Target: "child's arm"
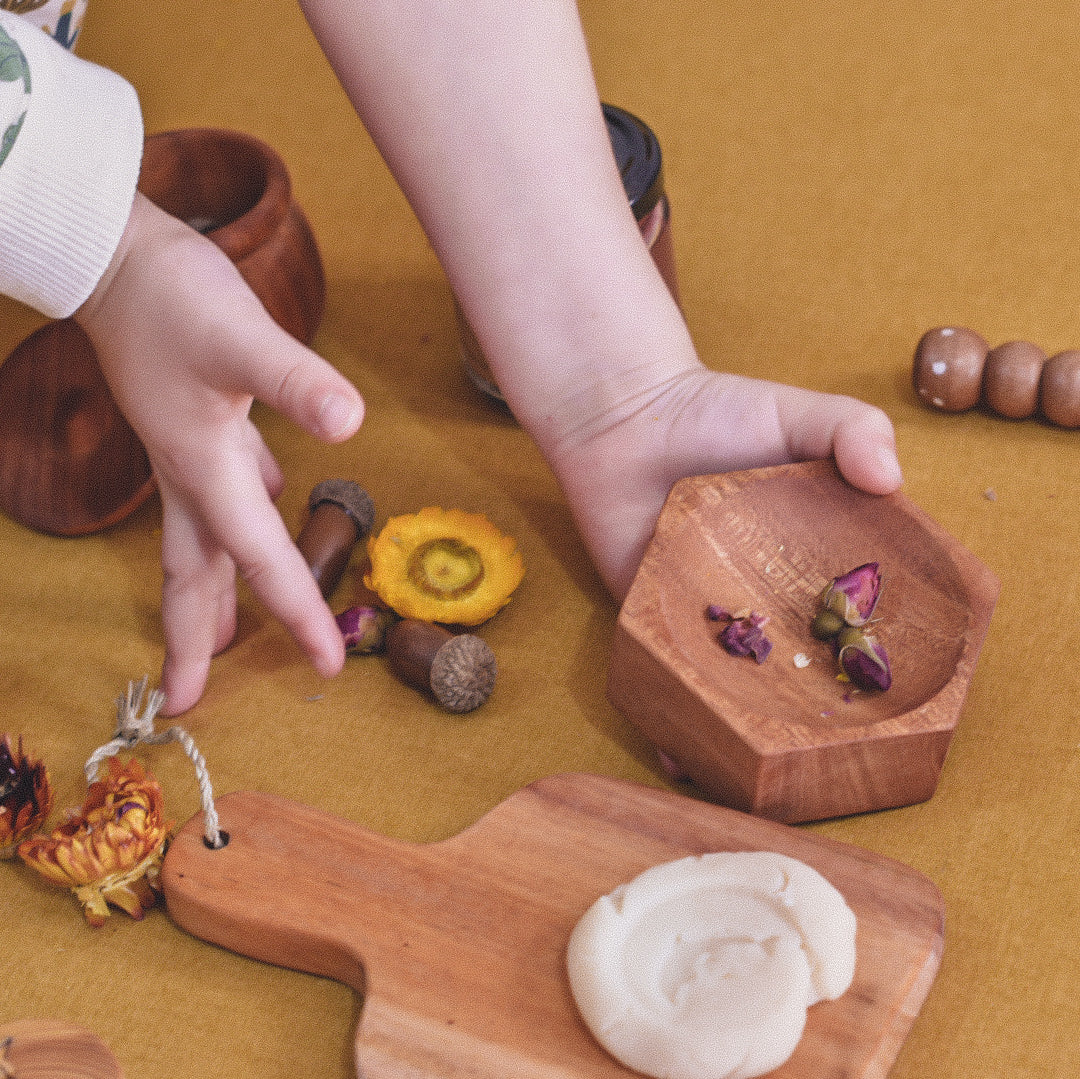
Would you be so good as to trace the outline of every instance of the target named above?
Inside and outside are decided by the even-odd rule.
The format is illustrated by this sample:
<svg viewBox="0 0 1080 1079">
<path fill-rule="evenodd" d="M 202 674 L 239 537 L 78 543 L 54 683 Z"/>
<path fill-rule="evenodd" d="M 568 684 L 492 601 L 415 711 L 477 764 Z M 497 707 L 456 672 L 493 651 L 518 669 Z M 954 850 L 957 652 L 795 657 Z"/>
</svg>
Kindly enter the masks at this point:
<svg viewBox="0 0 1080 1079">
<path fill-rule="evenodd" d="M 231 639 L 235 623 L 235 577 L 237 568 L 324 674 L 333 674 L 345 660 L 341 634 L 271 501 L 282 483 L 277 467 L 247 415 L 256 396 L 320 438 L 339 441 L 354 432 L 362 417 L 362 402 L 349 383 L 275 324 L 225 255 L 208 240 L 135 194 L 144 136 L 134 89 L 117 75 L 69 54 L 33 24 L 0 10 L 0 290 L 52 317 L 75 316 L 91 337 L 114 396 L 148 452 L 162 496 L 164 584 L 162 606 L 166 651 L 162 680 L 170 713 L 190 707 L 202 693 L 211 656 Z"/>
<path fill-rule="evenodd" d="M 291 337 L 272 320 L 229 259 L 209 240 L 137 195 L 126 232 L 105 276 L 75 316 L 91 338 L 117 403 L 145 446 L 161 493 L 163 509 L 163 618 L 166 647 L 162 684 L 170 714 L 191 707 L 203 692 L 211 657 L 231 640 L 235 629 L 237 572 L 290 632 L 322 675 L 334 675 L 345 661 L 342 635 L 273 503 L 282 486 L 281 472 L 248 415 L 254 398 L 264 402 L 313 435 L 331 443 L 350 437 L 362 421 L 363 404 L 355 388 L 326 362 Z"/>
<path fill-rule="evenodd" d="M 558 476 L 593 561 L 616 597 L 626 592 L 670 484 L 682 476 L 833 454 L 848 480 L 872 492 L 889 492 L 901 483 L 891 425 L 884 413 L 858 401 L 708 371 L 698 360 L 689 334 L 639 235 L 617 175 L 574 0 L 481 0 L 449 5 L 425 0 L 301 0 L 301 6 L 349 95 L 426 229 L 505 397 Z"/>
<path fill-rule="evenodd" d="M 0 291 L 51 317 L 67 317 L 85 300 L 109 264 L 126 225 L 139 174 L 143 143 L 142 117 L 134 89 L 118 75 L 74 56 L 28 19 L 0 9 Z"/>
</svg>

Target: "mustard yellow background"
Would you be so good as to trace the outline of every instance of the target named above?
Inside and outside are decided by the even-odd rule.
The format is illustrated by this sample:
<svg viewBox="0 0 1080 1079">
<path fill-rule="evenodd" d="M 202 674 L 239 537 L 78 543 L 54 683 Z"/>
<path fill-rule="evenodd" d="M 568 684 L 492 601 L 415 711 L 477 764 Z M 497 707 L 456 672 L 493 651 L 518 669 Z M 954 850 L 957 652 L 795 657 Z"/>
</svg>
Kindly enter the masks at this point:
<svg viewBox="0 0 1080 1079">
<path fill-rule="evenodd" d="M 908 493 L 1001 576 L 1002 595 L 937 794 L 926 804 L 810 827 L 904 861 L 933 878 L 947 898 L 947 945 L 941 973 L 892 1073 L 898 1079 L 1073 1075 L 1080 1069 L 1079 892 L 1080 676 L 1077 669 L 1079 433 L 974 413 L 954 418 L 922 409 L 909 387 L 912 348 L 926 328 L 948 322 L 974 326 L 993 342 L 1026 337 L 1053 351 L 1080 345 L 1080 37 L 1075 3 L 968 0 L 582 1 L 602 96 L 646 118 L 665 152 L 685 313 L 708 365 L 861 396 L 886 408 L 896 426 Z M 308 489 L 325 475 L 351 475 L 369 486 L 381 517 L 437 503 L 484 511 L 521 541 L 529 572 L 514 602 L 484 630 L 502 670 L 494 699 L 467 718 L 449 716 L 394 682 L 379 659 L 355 660 L 329 684 L 310 673 L 283 632 L 246 596 L 239 641 L 215 663 L 206 699 L 183 719 L 206 756 L 218 791 L 255 787 L 327 809 L 387 834 L 425 842 L 454 834 L 521 785 L 556 770 L 596 771 L 661 785 L 650 751 L 604 699 L 603 683 L 615 613 L 578 546 L 555 484 L 525 436 L 462 381 L 448 291 L 428 245 L 290 1 L 145 4 L 95 0 L 79 52 L 125 74 L 141 93 L 148 131 L 212 124 L 251 131 L 280 150 L 321 242 L 329 283 L 328 311 L 315 346 L 358 383 L 370 406 L 364 430 L 346 447 L 323 448 L 263 412 L 260 421 L 289 478 L 281 509 L 297 527 Z M 119 913 L 97 932 L 85 927 L 72 899 L 16 865 L 0 866 L 0 1021 L 31 1016 L 73 1020 L 105 1038 L 132 1079 L 349 1077 L 358 1003 L 347 988 L 228 954 L 181 933 L 159 908 L 138 925 Z M 50 765 L 61 807 L 81 802 L 83 760 L 112 734 L 116 694 L 161 663 L 157 506 L 154 500 L 110 533 L 79 540 L 46 539 L 0 518 L 0 729 L 21 735 Z M 193 773 L 177 747 L 143 751 L 180 821 L 198 809 Z M 10 302 L 0 307 L 0 356 L 41 321 Z"/>
</svg>

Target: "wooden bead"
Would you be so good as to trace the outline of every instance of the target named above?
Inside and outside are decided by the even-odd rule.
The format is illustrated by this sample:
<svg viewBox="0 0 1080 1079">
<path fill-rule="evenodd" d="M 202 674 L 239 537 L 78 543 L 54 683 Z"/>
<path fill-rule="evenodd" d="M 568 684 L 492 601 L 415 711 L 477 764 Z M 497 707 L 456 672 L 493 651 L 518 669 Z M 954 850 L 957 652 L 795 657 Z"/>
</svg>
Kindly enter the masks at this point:
<svg viewBox="0 0 1080 1079">
<path fill-rule="evenodd" d="M 913 376 L 914 389 L 922 401 L 935 408 L 949 412 L 961 412 L 974 407 L 981 399 L 983 369 L 989 350 L 987 342 L 977 332 L 961 327 L 939 327 L 926 332 L 920 340 L 916 349 Z"/>
<path fill-rule="evenodd" d="M 1026 418 L 1034 414 L 1039 406 L 1040 381 L 1047 356 L 1038 345 L 1024 341 L 1010 341 L 996 347 L 988 353 L 983 373 L 983 397 L 988 407 L 1001 416 L 1016 419 Z"/>
<path fill-rule="evenodd" d="M 1059 426 L 1070 428 L 1080 427 L 1080 350 L 1067 350 L 1048 359 L 1043 369 L 1040 387 L 1040 400 L 1041 410 L 1046 419 Z"/>
</svg>

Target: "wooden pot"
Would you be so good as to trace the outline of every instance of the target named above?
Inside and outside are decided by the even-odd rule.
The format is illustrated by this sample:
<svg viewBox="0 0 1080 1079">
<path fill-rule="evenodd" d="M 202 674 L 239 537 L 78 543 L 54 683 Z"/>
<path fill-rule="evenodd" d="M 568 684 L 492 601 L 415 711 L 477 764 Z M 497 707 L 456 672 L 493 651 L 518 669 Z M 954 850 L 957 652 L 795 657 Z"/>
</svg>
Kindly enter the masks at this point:
<svg viewBox="0 0 1080 1079">
<path fill-rule="evenodd" d="M 62 319 L 42 327 L 16 347 L 0 367 L 0 510 L 32 530 L 59 536 L 79 536 L 101 531 L 127 517 L 153 493 L 155 486 L 146 452 L 115 404 L 87 336 L 73 319 Z M 227 254 L 274 319 L 296 338 L 309 345 L 321 320 L 325 298 L 325 279 L 317 244 L 305 215 L 293 198 L 285 164 L 272 148 L 252 136 L 227 130 L 196 128 L 161 133 L 147 137 L 138 189 L 158 206 L 201 231 Z"/>
</svg>

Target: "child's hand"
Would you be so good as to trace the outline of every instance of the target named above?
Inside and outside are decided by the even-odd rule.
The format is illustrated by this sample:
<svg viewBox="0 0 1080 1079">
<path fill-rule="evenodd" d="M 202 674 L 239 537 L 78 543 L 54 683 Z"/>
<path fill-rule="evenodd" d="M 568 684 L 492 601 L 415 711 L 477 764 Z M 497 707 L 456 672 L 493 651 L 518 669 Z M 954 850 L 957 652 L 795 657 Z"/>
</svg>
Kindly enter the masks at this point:
<svg viewBox="0 0 1080 1079">
<path fill-rule="evenodd" d="M 92 340 L 117 403 L 147 449 L 163 504 L 163 622 L 166 650 L 161 682 L 170 715 L 187 709 L 200 698 L 212 656 L 227 645 L 236 630 L 236 572 L 289 631 L 321 674 L 329 676 L 340 670 L 345 658 L 340 632 L 273 502 L 283 485 L 280 470 L 248 415 L 254 398 L 270 406 L 313 435 L 331 443 L 355 434 L 363 415 L 363 401 L 348 381 L 274 322 L 228 258 L 206 238 L 138 195 L 124 238 L 106 275 L 76 316 Z"/>
<path fill-rule="evenodd" d="M 650 389 L 643 386 L 621 405 L 613 405 L 555 436 L 550 422 L 537 437 L 546 441 L 546 456 L 558 476 L 580 532 L 606 585 L 620 602 L 628 591 L 670 487 L 683 477 L 831 457 L 851 484 L 876 495 L 892 492 L 902 483 L 892 424 L 883 411 L 850 397 L 814 392 L 768 381 L 713 372 L 697 364 Z"/>
<path fill-rule="evenodd" d="M 621 600 L 632 581 L 670 486 L 682 477 L 833 455 L 848 481 L 871 492 L 885 493 L 901 484 L 892 427 L 884 412 L 855 400 L 707 371 L 700 362 L 685 323 L 641 240 L 611 150 L 576 5 L 555 0 L 518 4 L 489 0 L 453 5 L 377 0 L 300 0 L 302 8 L 353 103 L 416 211 L 508 404 L 558 477 L 586 546 L 610 592 Z M 544 147 L 543 167 L 537 167 L 536 146 Z"/>
</svg>

